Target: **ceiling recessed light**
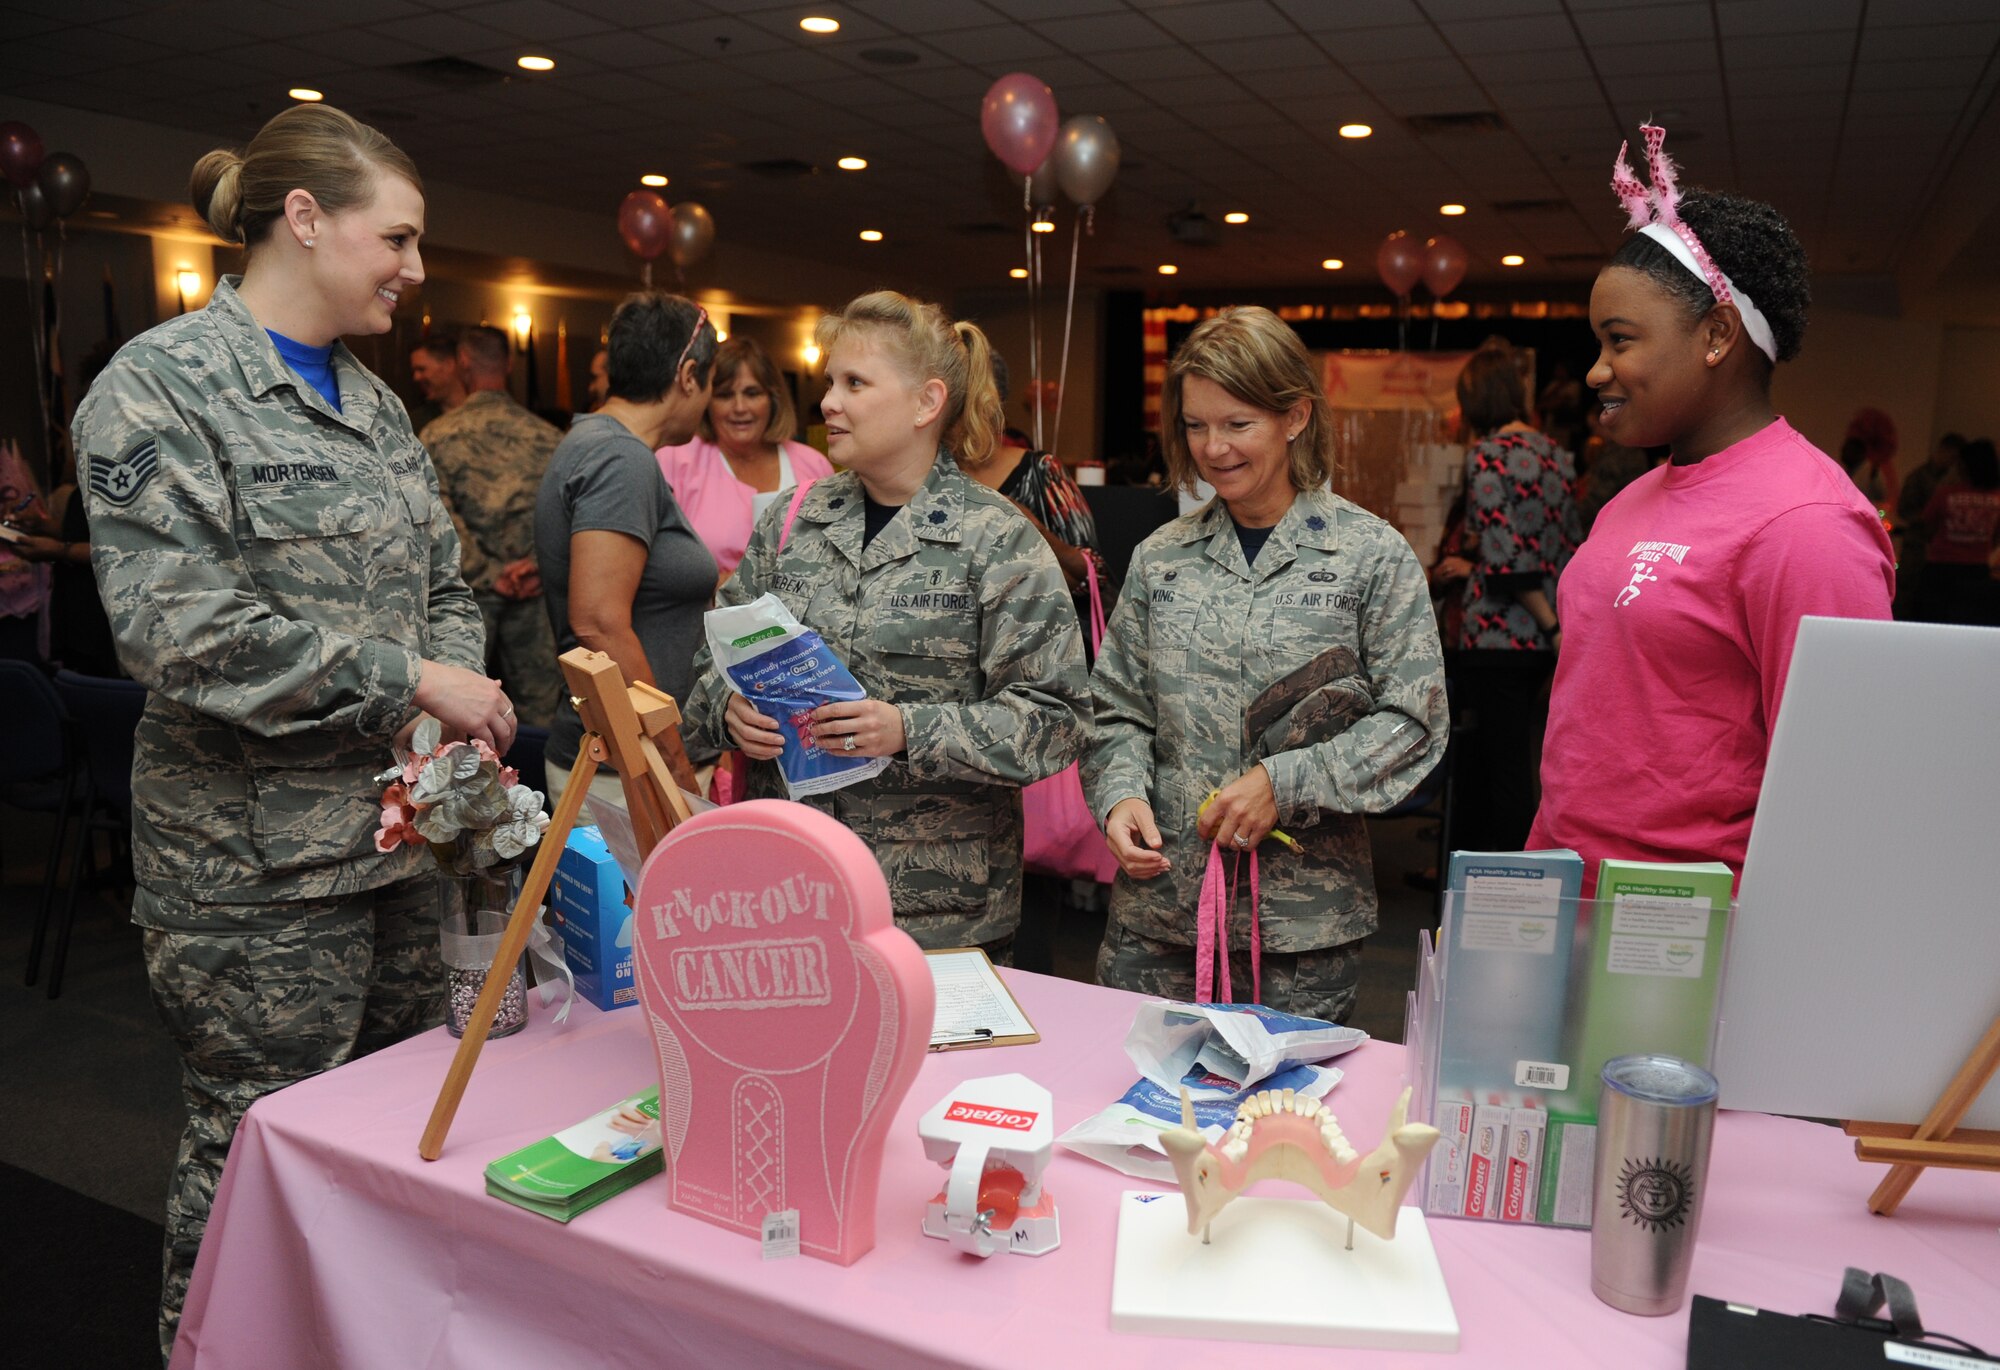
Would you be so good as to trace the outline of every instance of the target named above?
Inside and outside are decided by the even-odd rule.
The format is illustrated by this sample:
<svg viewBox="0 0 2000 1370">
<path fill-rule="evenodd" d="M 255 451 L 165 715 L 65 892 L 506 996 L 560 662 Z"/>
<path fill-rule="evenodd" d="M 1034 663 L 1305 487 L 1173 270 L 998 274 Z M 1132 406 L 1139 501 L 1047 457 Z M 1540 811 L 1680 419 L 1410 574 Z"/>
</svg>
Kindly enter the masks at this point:
<svg viewBox="0 0 2000 1370">
<path fill-rule="evenodd" d="M 324 99 L 323 93 L 315 89 L 304 87 L 293 87 L 288 92 L 289 97 L 299 102 L 318 102 Z"/>
<path fill-rule="evenodd" d="M 1055 231 L 1056 225 L 1051 221 L 1043 219 L 1037 219 L 1030 224 L 1032 231 L 1038 233 L 1051 233 Z"/>
<path fill-rule="evenodd" d="M 1501 265 L 1508 267 L 1518 267 L 1524 265 L 1525 259 L 1521 254 L 1507 254 L 1501 258 Z"/>
<path fill-rule="evenodd" d="M 1342 259 L 1330 257 L 1321 261 L 1321 267 L 1326 270 L 1335 271 L 1343 269 L 1345 264 Z"/>
<path fill-rule="evenodd" d="M 1439 206 L 1439 213 L 1445 216 L 1452 217 L 1464 215 L 1466 211 L 1466 206 L 1458 203 L 1446 203 Z"/>
<path fill-rule="evenodd" d="M 1026 279 L 1030 274 L 1027 268 L 1023 267 L 1014 267 L 1009 270 L 1009 276 L 1014 279 Z"/>
<path fill-rule="evenodd" d="M 670 182 L 666 175 L 654 173 L 644 174 L 640 179 L 642 185 L 655 188 L 667 186 Z"/>
<path fill-rule="evenodd" d="M 544 56 L 528 55 L 517 58 L 517 66 L 527 71 L 544 72 L 553 70 L 556 65 L 554 59 Z"/>
<path fill-rule="evenodd" d="M 1350 123 L 1340 126 L 1339 131 L 1340 136 L 1347 139 L 1364 139 L 1372 135 L 1372 126 L 1364 123 Z"/>
<path fill-rule="evenodd" d="M 867 168 L 868 164 L 866 159 L 856 156 L 845 156 L 838 159 L 837 165 L 840 169 L 848 171 L 859 171 Z"/>
<path fill-rule="evenodd" d="M 880 242 L 885 237 L 881 231 L 872 229 L 866 229 L 859 232 L 859 238 L 865 242 Z"/>
<path fill-rule="evenodd" d="M 1249 213 L 1237 211 L 1224 214 L 1224 222 L 1228 224 L 1237 225 L 1248 223 L 1250 218 Z"/>
<path fill-rule="evenodd" d="M 799 20 L 799 27 L 806 32 L 817 34 L 829 34 L 837 32 L 840 27 L 839 21 L 830 17 L 816 16 L 809 16 Z"/>
<path fill-rule="evenodd" d="M 1179 269 L 1177 265 L 1171 264 L 1162 264 L 1157 267 L 1158 274 L 1165 275 L 1176 275 Z"/>
</svg>

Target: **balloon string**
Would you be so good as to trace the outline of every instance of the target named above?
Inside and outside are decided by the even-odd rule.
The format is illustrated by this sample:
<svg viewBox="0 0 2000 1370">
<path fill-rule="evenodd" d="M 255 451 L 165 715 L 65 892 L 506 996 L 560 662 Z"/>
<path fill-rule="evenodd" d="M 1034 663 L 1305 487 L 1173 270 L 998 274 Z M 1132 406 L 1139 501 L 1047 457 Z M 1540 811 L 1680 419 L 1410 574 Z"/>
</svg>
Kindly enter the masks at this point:
<svg viewBox="0 0 2000 1370">
<path fill-rule="evenodd" d="M 1073 225 L 1072 249 L 1063 330 L 1063 341 L 1051 447 L 1059 453 L 1063 408 L 1066 397 L 1066 377 L 1073 323 L 1074 299 L 1083 214 L 1079 214 Z"/>
<path fill-rule="evenodd" d="M 1038 284 L 1036 253 L 1032 228 L 1032 210 L 1024 216 L 1024 251 L 1028 275 L 1029 325 L 1029 359 L 1031 423 L 1035 446 L 1040 449 L 1042 443 L 1042 432 L 1040 394 L 1040 361 L 1038 315 Z"/>
<path fill-rule="evenodd" d="M 24 267 L 24 281 L 29 297 L 28 317 L 31 330 L 33 355 L 36 368 L 36 391 L 45 445 L 51 430 L 46 357 L 46 322 L 43 310 L 43 272 L 39 269 L 39 234 L 36 235 L 36 247 L 31 256 L 29 226 L 24 216 L 21 227 Z M 56 455 L 52 449 L 45 448 L 50 488 L 56 484 Z"/>
<path fill-rule="evenodd" d="M 61 294 L 66 236 L 66 225 L 63 219 L 57 218 L 57 245 L 54 257 L 53 274 L 48 295 L 52 302 L 49 324 L 49 359 L 45 370 L 48 398 L 46 412 L 48 451 L 51 473 L 55 470 L 58 450 L 67 431 L 68 418 L 58 403 L 57 388 L 61 365 L 60 353 L 62 304 Z"/>
<path fill-rule="evenodd" d="M 652 286 L 652 264 L 650 260 L 642 261 L 642 285 L 649 288 Z"/>
</svg>

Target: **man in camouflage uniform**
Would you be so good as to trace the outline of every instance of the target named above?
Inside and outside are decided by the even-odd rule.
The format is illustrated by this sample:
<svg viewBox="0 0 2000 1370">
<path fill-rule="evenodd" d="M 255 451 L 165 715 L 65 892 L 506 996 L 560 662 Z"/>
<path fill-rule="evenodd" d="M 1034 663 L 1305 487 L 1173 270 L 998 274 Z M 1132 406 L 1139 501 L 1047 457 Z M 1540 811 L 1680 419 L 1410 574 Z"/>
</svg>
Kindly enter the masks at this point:
<svg viewBox="0 0 2000 1370">
<path fill-rule="evenodd" d="M 468 394 L 460 372 L 457 333 L 447 330 L 436 330 L 428 334 L 410 354 L 411 377 L 422 399 L 412 422 L 427 423 L 439 415 L 449 413 L 465 401 Z"/>
<path fill-rule="evenodd" d="M 858 475 L 846 471 L 812 485 L 786 535 L 783 504 L 773 505 L 759 522 L 736 574 L 720 587 L 720 603 L 734 606 L 774 592 L 798 620 L 818 633 L 871 697 L 897 706 L 906 748 L 876 777 L 805 801 L 841 820 L 867 843 L 884 869 L 897 924 L 926 949 L 982 945 L 1004 960 L 1022 910 L 1022 786 L 1062 770 L 1080 755 L 1088 731 L 1088 693 L 1080 630 L 1058 565 L 1043 538 L 1009 501 L 964 476 L 950 455 L 942 453 L 913 499 L 864 547 L 864 496 Z M 690 742 L 717 749 L 733 746 L 723 719 L 731 687 L 704 646 L 695 659 L 695 684 L 685 711 Z M 751 765 L 751 797 L 783 797 L 786 791 L 774 761 Z"/>
<path fill-rule="evenodd" d="M 552 630 L 542 599 L 534 555 L 533 515 L 541 480 L 562 434 L 516 402 L 506 392 L 512 357 L 506 334 L 498 328 L 482 327 L 464 332 L 459 343 L 459 369 L 469 392 L 465 402 L 425 426 L 420 436 L 434 463 L 460 542 L 462 576 L 472 590 L 485 622 L 490 672 L 501 680 L 522 721 L 546 728 L 552 721 L 561 685 Z"/>
<path fill-rule="evenodd" d="M 136 736 L 133 781 L 135 901 L 155 1003 L 181 1054 L 189 1113 L 168 1203 L 162 1319 L 163 1351 L 168 1351 L 233 1130 L 256 1098 L 440 1021 L 442 1002 L 435 877 L 423 852 L 378 853 L 371 842 L 391 739 L 416 716 L 413 700 L 425 659 L 479 670 L 484 651 L 478 611 L 457 573 L 458 546 L 429 462 L 394 394 L 338 344 L 332 357 L 341 403 L 338 411 L 287 367 L 226 277 L 208 305 L 135 338 L 98 378 L 74 421 L 97 579 L 124 667 L 150 690 Z"/>
<path fill-rule="evenodd" d="M 1299 492 L 1250 568 L 1223 500 L 1167 524 L 1138 548 L 1093 675 L 1096 737 L 1082 768 L 1087 799 L 1101 823 L 1119 802 L 1136 797 L 1149 802 L 1170 869 L 1145 881 L 1118 874 L 1097 969 L 1101 982 L 1187 1001 L 1194 996 L 1197 904 L 1210 847 L 1196 832 L 1200 804 L 1260 761 L 1270 776 L 1280 828 L 1298 845 L 1266 840 L 1259 846 L 1264 1002 L 1343 1022 L 1355 1003 L 1361 941 L 1376 929 L 1378 907 L 1364 814 L 1384 812 L 1407 796 L 1442 757 L 1449 732 L 1442 659 L 1424 574 L 1406 540 L 1387 524 L 1330 492 Z M 1229 922 L 1232 990 L 1248 999 L 1250 917 L 1241 902 Z M 1302 679 L 1305 687 L 1260 717 L 1276 685 Z M 1314 678 L 1315 670 L 1335 659 L 1347 664 Z"/>
</svg>

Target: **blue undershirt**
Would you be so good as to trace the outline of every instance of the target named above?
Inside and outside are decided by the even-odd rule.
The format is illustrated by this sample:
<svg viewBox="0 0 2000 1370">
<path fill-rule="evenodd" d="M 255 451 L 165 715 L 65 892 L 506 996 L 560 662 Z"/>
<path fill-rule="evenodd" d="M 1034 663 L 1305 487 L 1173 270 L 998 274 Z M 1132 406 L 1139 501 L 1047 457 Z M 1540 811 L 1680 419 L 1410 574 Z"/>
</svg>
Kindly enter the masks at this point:
<svg viewBox="0 0 2000 1370">
<path fill-rule="evenodd" d="M 313 347 L 284 336 L 272 330 L 265 329 L 284 361 L 338 412 L 343 411 L 335 371 L 331 361 L 334 346 Z"/>
</svg>

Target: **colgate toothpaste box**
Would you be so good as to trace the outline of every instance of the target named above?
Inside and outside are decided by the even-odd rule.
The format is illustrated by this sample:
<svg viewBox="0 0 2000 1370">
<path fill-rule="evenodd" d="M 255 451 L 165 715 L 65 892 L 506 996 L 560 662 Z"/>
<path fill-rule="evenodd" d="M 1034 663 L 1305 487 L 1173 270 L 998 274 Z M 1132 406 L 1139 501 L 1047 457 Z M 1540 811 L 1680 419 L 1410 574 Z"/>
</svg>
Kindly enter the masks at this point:
<svg viewBox="0 0 2000 1370">
<path fill-rule="evenodd" d="M 1440 1100 L 1436 1108 L 1435 1125 L 1442 1136 L 1431 1154 L 1429 1179 L 1430 1189 L 1428 1212 L 1459 1217 L 1464 1211 L 1469 1150 L 1475 1105 L 1469 1100 Z"/>
<path fill-rule="evenodd" d="M 1536 1222 L 1543 1149 L 1549 1115 L 1537 1108 L 1523 1107 L 1511 1110 L 1502 1180 L 1501 1218 L 1506 1221 Z"/>
<path fill-rule="evenodd" d="M 1476 1107 L 1474 1112 L 1467 1170 L 1463 1216 L 1492 1219 L 1500 1216 L 1503 1198 L 1506 1137 L 1513 1110 L 1499 1105 L 1484 1104 Z"/>
</svg>

